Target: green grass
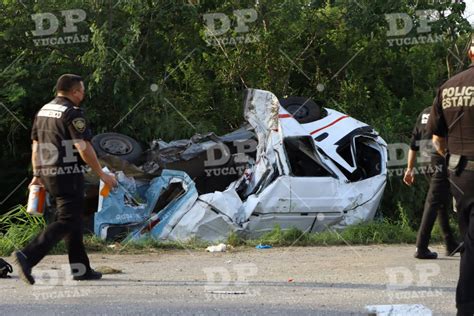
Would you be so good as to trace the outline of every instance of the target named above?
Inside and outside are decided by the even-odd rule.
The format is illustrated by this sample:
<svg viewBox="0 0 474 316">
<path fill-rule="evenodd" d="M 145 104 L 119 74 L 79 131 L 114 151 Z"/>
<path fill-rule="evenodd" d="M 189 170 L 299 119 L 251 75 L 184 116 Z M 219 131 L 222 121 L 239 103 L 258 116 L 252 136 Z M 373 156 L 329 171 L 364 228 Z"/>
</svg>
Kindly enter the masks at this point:
<svg viewBox="0 0 474 316">
<path fill-rule="evenodd" d="M 14 251 L 24 247 L 47 226 L 43 217 L 35 217 L 28 214 L 24 206 L 19 205 L 8 212 L 0 216 L 0 226 L 4 232 L 0 234 L 0 256 L 10 256 Z M 146 253 L 158 249 L 164 250 L 173 249 L 203 249 L 210 244 L 196 239 L 192 239 L 184 243 L 178 242 L 166 242 L 150 239 L 146 239 L 134 242 L 110 243 L 105 242 L 95 235 L 88 235 L 84 236 L 85 247 L 88 252 L 118 253 Z M 61 241 L 51 250 L 50 254 L 66 254 L 67 250 L 64 241 Z M 111 248 L 112 245 L 116 245 Z"/>
<path fill-rule="evenodd" d="M 416 242 L 417 232 L 407 222 L 397 221 L 383 220 L 381 221 L 373 221 L 356 225 L 350 226 L 341 231 L 337 231 L 331 228 L 325 231 L 317 233 L 304 233 L 294 227 L 283 231 L 278 225 L 270 232 L 255 240 L 245 240 L 234 233 L 229 236 L 227 243 L 234 246 L 254 246 L 260 243 L 267 244 L 278 247 L 287 246 L 320 246 L 343 245 L 398 244 L 413 244 Z M 440 243 L 444 241 L 439 225 L 437 222 L 433 229 L 431 237 L 431 243 Z M 459 234 L 454 221 L 450 223 L 455 235 L 459 240 Z"/>
<path fill-rule="evenodd" d="M 45 227 L 45 220 L 41 217 L 36 217 L 30 216 L 26 211 L 26 207 L 19 205 L 8 212 L 0 216 L 0 226 L 5 233 L 0 234 L 0 256 L 8 256 L 16 249 L 20 248 L 25 245 Z"/>
<path fill-rule="evenodd" d="M 278 247 L 287 246 L 318 246 L 341 245 L 349 244 L 354 245 L 382 244 L 405 243 L 415 243 L 416 239 L 416 232 L 408 226 L 403 225 L 399 223 L 394 223 L 386 220 L 381 222 L 374 221 L 351 226 L 342 231 L 337 231 L 331 228 L 325 231 L 317 233 L 304 233 L 294 227 L 283 231 L 278 225 L 270 232 L 255 240 L 244 240 L 234 233 L 229 236 L 227 242 L 234 246 L 243 246 L 241 245 L 254 246 L 259 243 L 266 244 Z"/>
<path fill-rule="evenodd" d="M 270 232 L 257 239 L 247 240 L 232 232 L 225 242 L 235 247 L 253 247 L 258 244 L 268 244 L 275 247 L 296 246 L 320 246 L 343 245 L 395 244 L 404 243 L 413 244 L 416 240 L 416 231 L 410 227 L 409 222 L 401 215 L 401 220 L 396 222 L 388 220 L 374 221 L 351 226 L 342 231 L 337 231 L 331 228 L 323 232 L 317 233 L 304 233 L 294 227 L 283 231 L 278 225 Z M 43 217 L 33 217 L 26 213 L 25 207 L 18 206 L 0 217 L 0 227 L 6 232 L 0 235 L 0 256 L 8 256 L 16 249 L 22 248 L 40 232 L 46 225 Z M 149 239 L 141 240 L 136 242 L 108 243 L 95 236 L 87 235 L 84 239 L 84 243 L 88 252 L 114 253 L 115 254 L 146 253 L 157 250 L 172 250 L 187 249 L 202 250 L 210 244 L 197 239 L 184 242 L 166 242 Z M 432 234 L 431 243 L 442 242 L 443 238 L 439 226 L 435 225 Z M 68 253 L 63 240 L 52 250 L 50 254 L 63 254 Z M 453 222 L 452 227 L 456 227 Z"/>
</svg>

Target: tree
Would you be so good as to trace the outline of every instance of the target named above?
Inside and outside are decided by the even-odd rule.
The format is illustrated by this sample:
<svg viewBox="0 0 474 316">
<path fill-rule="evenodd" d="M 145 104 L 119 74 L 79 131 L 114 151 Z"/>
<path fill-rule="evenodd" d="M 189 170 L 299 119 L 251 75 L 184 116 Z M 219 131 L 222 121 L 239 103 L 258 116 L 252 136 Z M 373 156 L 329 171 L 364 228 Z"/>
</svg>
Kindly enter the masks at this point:
<svg viewBox="0 0 474 316">
<path fill-rule="evenodd" d="M 95 133 L 110 131 L 125 133 L 145 143 L 157 138 L 170 140 L 210 131 L 222 133 L 235 129 L 243 122 L 242 97 L 244 90 L 249 87 L 270 90 L 278 96 L 299 95 L 315 98 L 330 108 L 342 111 L 374 126 L 389 143 L 406 143 L 417 114 L 432 101 L 437 85 L 451 75 L 466 66 L 465 51 L 470 25 L 461 15 L 466 6 L 462 3 L 448 3 L 431 5 L 427 2 L 404 0 L 313 1 L 307 0 L 283 1 L 274 0 L 228 1 L 207 0 L 198 2 L 159 0 L 133 1 L 72 0 L 65 2 L 56 0 L 25 2 L 2 0 L 0 15 L 0 100 L 4 114 L 0 120 L 0 134 L 5 141 L 1 146 L 2 176 L 0 180 L 4 193 L 10 192 L 27 177 L 30 151 L 29 131 L 35 112 L 52 97 L 55 80 L 63 73 L 78 73 L 86 77 L 87 99 L 85 107 Z M 422 9 L 435 10 L 442 18 L 430 24 L 432 36 L 444 34 L 444 40 L 429 44 L 390 46 L 388 14 L 405 13 L 415 26 L 404 37 L 418 37 L 417 27 L 423 24 L 423 17 L 416 12 Z M 397 204 L 413 210 L 421 206 L 420 192 L 414 193 L 403 186 L 399 177 L 390 178 L 382 206 L 383 214 L 396 218 Z M 57 19 L 57 30 L 48 35 L 38 35 L 38 23 L 48 30 L 55 26 L 46 21 L 53 16 Z M 25 183 L 8 200 L 10 206 L 24 201 Z M 49 38 L 64 38 L 65 44 L 42 43 Z M 67 43 L 67 36 L 78 37 L 82 42 Z M 41 25 L 33 16 L 44 18 Z"/>
</svg>

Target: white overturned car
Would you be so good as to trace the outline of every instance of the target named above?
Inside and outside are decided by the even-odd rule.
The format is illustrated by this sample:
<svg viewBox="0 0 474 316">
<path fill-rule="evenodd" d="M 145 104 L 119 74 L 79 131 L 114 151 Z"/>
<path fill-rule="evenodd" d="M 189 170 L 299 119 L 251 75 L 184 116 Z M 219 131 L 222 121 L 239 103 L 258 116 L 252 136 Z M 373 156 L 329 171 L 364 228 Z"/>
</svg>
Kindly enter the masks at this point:
<svg viewBox="0 0 474 316">
<path fill-rule="evenodd" d="M 369 126 L 335 110 L 321 108 L 316 120 L 295 120 L 299 109 L 311 111 L 304 103 L 291 104 L 291 98 L 287 99 L 284 108 L 275 95 L 267 91 L 251 89 L 247 93 L 245 100 L 245 117 L 257 136 L 256 154 L 243 175 L 224 190 L 199 195 L 191 178 L 184 171 L 164 170 L 160 176 L 152 180 L 144 189 L 138 190 L 145 201 L 142 205 L 126 205 L 122 202 L 130 192 L 119 189 L 101 202 L 94 223 L 95 233 L 105 239 L 112 238 L 114 228 L 126 233 L 128 239 L 154 238 L 166 240 L 184 240 L 194 237 L 209 241 L 224 240 L 232 231 L 247 237 L 255 237 L 271 230 L 278 224 L 283 230 L 294 227 L 306 232 L 322 231 L 330 226 L 339 228 L 373 219 L 381 200 L 386 183 L 387 170 L 386 165 L 387 159 L 386 142 Z M 290 114 L 287 109 L 296 115 Z"/>
</svg>

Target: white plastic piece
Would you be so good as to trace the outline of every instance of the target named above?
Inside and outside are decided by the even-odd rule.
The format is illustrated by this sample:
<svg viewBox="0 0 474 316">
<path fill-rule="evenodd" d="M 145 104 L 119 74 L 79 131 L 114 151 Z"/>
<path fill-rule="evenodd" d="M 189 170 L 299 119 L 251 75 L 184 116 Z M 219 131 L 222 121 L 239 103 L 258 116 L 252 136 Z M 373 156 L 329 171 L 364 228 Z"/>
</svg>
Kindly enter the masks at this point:
<svg viewBox="0 0 474 316">
<path fill-rule="evenodd" d="M 407 304 L 398 304 L 394 305 L 374 305 L 366 306 L 366 310 L 368 311 L 370 316 L 374 315 L 375 316 L 404 316 L 408 315 L 413 316 L 432 316 L 433 314 L 431 310 L 420 304 L 415 304 L 411 305 Z"/>
<path fill-rule="evenodd" d="M 226 252 L 227 248 L 227 246 L 225 244 L 221 243 L 220 244 L 212 246 L 207 247 L 206 250 L 208 252 L 212 252 L 210 253 L 217 252 Z"/>
<path fill-rule="evenodd" d="M 100 194 L 100 191 L 101 193 L 103 189 L 105 185 L 105 184 L 101 179 L 100 181 L 99 188 L 99 196 L 97 212 L 100 212 L 103 208 L 102 206 L 104 197 Z M 103 167 L 102 170 L 103 172 L 107 173 L 111 173 L 109 169 L 107 167 Z"/>
</svg>

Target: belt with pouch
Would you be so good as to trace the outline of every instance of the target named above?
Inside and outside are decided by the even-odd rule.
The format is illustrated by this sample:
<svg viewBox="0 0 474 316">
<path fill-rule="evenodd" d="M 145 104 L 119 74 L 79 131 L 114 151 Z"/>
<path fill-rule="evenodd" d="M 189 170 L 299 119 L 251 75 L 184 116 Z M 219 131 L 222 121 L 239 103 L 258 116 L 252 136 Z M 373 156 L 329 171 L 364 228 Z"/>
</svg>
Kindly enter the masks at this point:
<svg viewBox="0 0 474 316">
<path fill-rule="evenodd" d="M 452 154 L 450 154 L 448 160 L 448 167 L 449 169 L 454 171 L 454 170 L 458 171 L 461 167 L 462 169 L 463 170 L 474 171 L 474 160 L 469 160 L 465 157 L 460 155 Z"/>
</svg>

